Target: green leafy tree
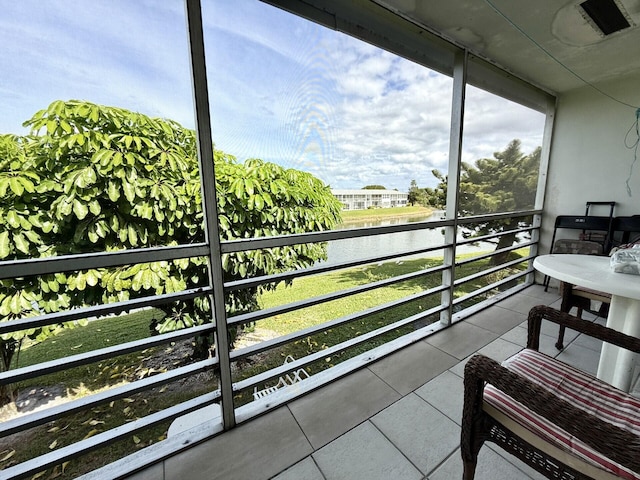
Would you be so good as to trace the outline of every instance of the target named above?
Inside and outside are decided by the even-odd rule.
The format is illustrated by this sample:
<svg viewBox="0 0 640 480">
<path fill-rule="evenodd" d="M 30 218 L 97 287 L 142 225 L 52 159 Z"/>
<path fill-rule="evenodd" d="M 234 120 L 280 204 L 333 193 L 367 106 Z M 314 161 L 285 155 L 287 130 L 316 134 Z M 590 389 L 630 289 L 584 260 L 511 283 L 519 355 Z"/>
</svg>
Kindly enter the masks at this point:
<svg viewBox="0 0 640 480">
<path fill-rule="evenodd" d="M 432 173 L 439 182 L 436 187 L 432 188 L 427 187 L 425 191 L 427 199 L 427 205 L 437 209 L 446 209 L 447 183 L 447 176 L 444 175 L 435 168 Z"/>
<path fill-rule="evenodd" d="M 234 157 L 216 152 L 216 182 L 220 230 L 222 240 L 302 233 L 332 229 L 340 220 L 341 204 L 331 193 L 329 188 L 311 174 L 255 159 L 248 160 L 243 164 L 236 163 Z M 319 260 L 326 259 L 326 245 L 321 243 L 311 243 L 260 250 L 223 254 L 222 263 L 226 276 L 225 280 L 232 280 L 304 268 L 310 266 Z M 256 289 L 250 289 L 230 295 L 227 299 L 227 310 L 232 314 L 253 310 L 256 306 Z M 268 285 L 264 288 L 272 288 L 276 285 Z"/>
<path fill-rule="evenodd" d="M 502 151 L 494 153 L 494 158 L 479 159 L 473 164 L 463 163 L 460 178 L 459 207 L 461 216 L 470 216 L 533 209 L 536 195 L 541 149 L 537 147 L 529 156 L 522 153 L 520 140 L 515 139 Z M 479 236 L 515 229 L 519 226 L 519 218 L 478 223 L 468 235 Z M 505 234 L 500 237 L 496 249 L 501 249 L 512 245 L 516 238 L 515 234 Z M 439 188 L 441 198 L 446 198 L 446 191 L 443 186 L 444 176 L 436 170 L 433 175 L 441 181 Z M 501 263 L 507 255 L 495 255 L 492 260 L 496 264 Z"/>
<path fill-rule="evenodd" d="M 420 188 L 415 180 L 411 181 L 408 193 L 408 202 L 412 205 L 420 205 L 426 207 L 431 207 L 440 209 L 444 208 L 446 201 L 446 179 L 443 177 L 438 187 L 434 188 Z M 436 170 L 431 171 L 438 179 L 442 175 Z"/>
<path fill-rule="evenodd" d="M 387 190 L 385 189 L 387 188 L 382 185 L 368 185 L 361 188 L 364 190 Z"/>
<path fill-rule="evenodd" d="M 78 101 L 56 101 L 23 124 L 32 130 L 29 136 L 0 135 L 0 259 L 33 258 L 201 242 L 204 238 L 200 183 L 195 133 L 170 120 L 152 118 L 122 109 Z M 215 161 L 220 234 L 226 240 L 331 229 L 339 220 L 340 206 L 326 185 L 312 175 L 258 160 L 239 163 L 232 156 L 216 150 Z M 174 292 L 206 284 L 208 278 L 206 258 L 191 258 L 104 269 L 96 269 L 0 281 L 0 321 L 150 295 Z M 305 244 L 224 255 L 224 281 L 302 268 L 326 257 L 324 244 Z M 155 327 L 161 332 L 199 324 L 211 317 L 206 299 L 164 306 L 166 317 Z M 10 368 L 12 355 L 25 337 L 43 339 L 61 326 L 56 325 L 0 336 L 3 369 Z M 229 314 L 254 309 L 258 290 L 254 288 L 230 293 L 225 300 Z"/>
<path fill-rule="evenodd" d="M 410 187 L 409 187 L 407 200 L 409 204 L 414 205 L 418 203 L 421 196 L 421 191 L 415 179 L 412 179 L 410 183 Z"/>
</svg>

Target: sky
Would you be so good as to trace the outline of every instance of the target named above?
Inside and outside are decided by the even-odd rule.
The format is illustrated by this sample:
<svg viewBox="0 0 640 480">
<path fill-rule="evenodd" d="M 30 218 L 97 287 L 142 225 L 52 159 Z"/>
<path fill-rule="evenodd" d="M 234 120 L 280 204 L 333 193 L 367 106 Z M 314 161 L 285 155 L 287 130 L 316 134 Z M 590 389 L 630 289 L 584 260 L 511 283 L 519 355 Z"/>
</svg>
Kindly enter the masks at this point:
<svg viewBox="0 0 640 480">
<path fill-rule="evenodd" d="M 351 189 L 373 184 L 407 192 L 412 179 L 422 187 L 436 185 L 431 169 L 446 172 L 448 161 L 452 79 L 371 45 L 254 0 L 206 0 L 202 4 L 213 137 L 216 147 L 242 160 L 258 158 L 310 172 L 335 189 Z M 153 117 L 171 118 L 188 128 L 195 128 L 185 16 L 182 0 L 47 0 L 23 0 L 3 3 L 3 15 L 0 19 L 0 96 L 3 108 L 0 117 L 0 133 L 27 134 L 21 123 L 55 100 L 78 99 L 137 111 Z M 513 138 L 521 139 L 526 154 L 542 143 L 544 115 L 468 86 L 462 160 L 472 162 L 504 149 Z"/>
</svg>

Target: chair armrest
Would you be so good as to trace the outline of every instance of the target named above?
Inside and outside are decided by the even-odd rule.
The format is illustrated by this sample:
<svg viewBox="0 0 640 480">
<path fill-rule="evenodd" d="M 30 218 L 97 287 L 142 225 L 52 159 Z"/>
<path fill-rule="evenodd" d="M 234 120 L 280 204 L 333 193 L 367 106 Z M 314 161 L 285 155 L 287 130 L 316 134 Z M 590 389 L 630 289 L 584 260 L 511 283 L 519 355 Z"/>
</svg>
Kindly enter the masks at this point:
<svg viewBox="0 0 640 480">
<path fill-rule="evenodd" d="M 461 439 L 461 447 L 466 458 L 471 458 L 471 441 L 476 421 L 482 417 L 482 402 L 485 383 L 491 384 L 534 412 L 548 420 L 615 462 L 636 472 L 640 472 L 640 438 L 629 432 L 588 413 L 559 398 L 550 391 L 511 371 L 493 360 L 478 353 L 467 362 L 464 373 L 464 400 Z"/>
<path fill-rule="evenodd" d="M 640 338 L 630 336 L 607 327 L 588 321 L 583 320 L 571 315 L 544 305 L 540 305 L 532 308 L 529 313 L 528 320 L 528 334 L 527 347 L 535 350 L 539 350 L 539 343 L 541 324 L 542 320 L 545 319 L 572 329 L 614 345 L 624 348 L 633 352 L 640 353 Z"/>
</svg>

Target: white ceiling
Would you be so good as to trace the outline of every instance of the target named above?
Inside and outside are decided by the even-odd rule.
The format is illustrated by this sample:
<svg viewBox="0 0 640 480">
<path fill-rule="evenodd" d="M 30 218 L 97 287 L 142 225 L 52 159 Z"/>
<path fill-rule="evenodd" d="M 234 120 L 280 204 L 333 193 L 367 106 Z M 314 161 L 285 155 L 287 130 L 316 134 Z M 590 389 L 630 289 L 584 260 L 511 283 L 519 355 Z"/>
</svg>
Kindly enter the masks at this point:
<svg viewBox="0 0 640 480">
<path fill-rule="evenodd" d="M 585 19 L 579 6 L 584 0 L 474 0 L 384 0 L 380 3 L 466 47 L 472 52 L 491 60 L 524 79 L 554 92 L 563 92 L 585 85 L 584 81 L 597 83 L 620 77 L 640 70 L 640 13 L 640 0 L 615 0 L 626 12 L 632 27 L 605 37 Z"/>
</svg>

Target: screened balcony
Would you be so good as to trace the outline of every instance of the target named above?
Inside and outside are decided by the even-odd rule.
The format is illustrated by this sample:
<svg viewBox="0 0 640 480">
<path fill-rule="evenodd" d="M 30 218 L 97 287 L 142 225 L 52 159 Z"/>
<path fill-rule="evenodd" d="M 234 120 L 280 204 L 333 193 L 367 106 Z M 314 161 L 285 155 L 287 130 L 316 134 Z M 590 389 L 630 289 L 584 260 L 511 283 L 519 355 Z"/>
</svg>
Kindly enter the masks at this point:
<svg viewBox="0 0 640 480">
<path fill-rule="evenodd" d="M 194 136 L 176 128 L 176 140 L 193 161 L 198 174 L 188 179 L 195 199 L 180 215 L 194 213 L 202 229 L 184 232 L 180 240 L 144 244 L 144 227 L 127 229 L 127 248 L 70 250 L 56 256 L 26 254 L 19 216 L 5 216 L 17 249 L 0 263 L 0 278 L 17 287 L 3 298 L 9 313 L 0 324 L 3 341 L 46 327 L 89 319 L 72 330 L 100 339 L 101 345 L 81 339 L 58 352 L 67 331 L 44 340 L 47 354 L 28 364 L 20 363 L 37 349 L 39 338 L 29 338 L 14 367 L 0 373 L 0 385 L 22 391 L 25 408 L 0 423 L 0 466 L 3 478 L 86 474 L 90 478 L 175 478 L 179 476 L 215 478 L 376 478 L 365 466 L 388 478 L 457 478 L 458 402 L 463 361 L 479 349 L 498 359 L 523 346 L 523 317 L 532 305 L 557 303 L 555 285 L 545 294 L 537 284 L 532 259 L 548 250 L 554 218 L 560 214 L 581 214 L 587 201 L 616 201 L 616 215 L 636 215 L 639 180 L 633 169 L 637 150 L 638 59 L 630 55 L 637 34 L 634 28 L 606 37 L 570 34 L 576 26 L 575 4 L 513 7 L 509 2 L 433 2 L 429 9 L 418 2 L 250 2 L 236 3 L 188 1 L 171 6 L 171 29 L 182 21 L 188 52 L 174 70 L 188 78 L 193 90 Z M 390 179 L 401 165 L 425 179 L 432 167 L 439 169 L 443 207 L 437 218 L 384 225 L 224 236 L 227 218 L 224 204 L 237 190 L 219 188 L 225 164 L 217 163 L 220 143 L 229 135 L 224 151 L 245 141 L 218 117 L 244 119 L 259 139 L 291 135 L 299 141 L 288 149 L 304 153 L 297 165 L 320 175 L 338 171 L 332 179 L 375 184 Z M 245 94 L 254 100 L 270 95 L 234 88 L 224 72 L 242 61 L 225 51 L 242 37 L 219 19 L 236 7 L 235 19 L 256 35 L 284 31 L 279 22 L 295 19 L 309 50 L 291 55 L 310 68 L 297 88 L 288 83 L 272 106 L 290 105 L 283 132 L 270 131 L 258 107 L 255 118 L 230 101 Z M 339 159 L 333 158 L 346 125 L 329 121 L 340 108 L 321 103 L 330 96 L 315 81 L 319 72 L 337 70 L 341 51 L 345 58 L 359 49 L 407 70 L 380 91 L 406 92 L 416 113 L 396 129 L 387 104 L 359 102 L 366 112 Z M 475 149 L 486 136 L 485 155 L 499 161 L 509 140 L 524 136 L 522 144 L 536 163 L 525 202 L 470 210 L 473 198 L 484 193 L 464 164 L 475 160 Z M 113 271 L 126 272 L 116 280 L 131 282 L 133 294 L 119 297 L 115 279 L 100 302 L 80 301 L 52 311 L 31 298 L 33 283 L 44 285 L 45 301 L 57 296 L 56 274 L 71 278 L 76 293 Z M 438 143 L 428 134 L 439 125 L 435 113 L 444 115 L 448 129 L 438 151 L 442 163 L 402 153 L 372 177 L 361 176 L 383 156 L 371 129 L 409 144 L 424 134 L 426 143 Z M 246 271 L 275 252 L 329 251 L 344 242 L 387 239 L 384 250 L 360 246 L 339 260 L 293 262 L 281 270 L 251 275 Z M 61 105 L 53 103 L 46 119 L 36 118 L 31 125 L 61 136 L 61 150 L 82 156 L 95 140 L 90 129 L 61 122 Z M 360 70 L 340 71 L 337 90 L 364 91 L 367 75 L 376 78 L 376 65 L 362 63 Z M 506 478 L 539 478 L 489 449 L 487 478 L 497 470 Z M 595 364 L 598 347 L 577 338 L 561 356 L 582 366 Z M 91 156 L 104 170 L 137 159 L 120 145 L 111 155 L 95 151 Z M 122 122 L 112 137 L 128 148 L 152 149 Z M 437 432 L 420 438 L 430 453 L 422 455 L 406 442 L 421 432 L 396 428 L 405 421 Z M 58 204 L 62 215 L 98 215 L 96 204 L 74 204 L 75 197 Z M 28 406 L 48 378 L 56 378 L 57 389 L 41 390 L 57 399 L 40 409 Z M 143 198 L 142 188 L 125 172 L 122 195 L 110 190 L 109 198 Z M 180 281 L 163 279 L 166 265 L 194 267 Z M 176 162 L 166 144 L 153 153 L 156 162 Z M 344 50 L 327 49 L 325 31 L 338 34 Z M 165 218 L 155 208 L 171 196 L 166 190 L 143 220 Z M 130 334 L 127 318 L 140 312 L 147 314 Z M 92 176 L 75 179 L 73 188 L 82 189 L 93 184 Z M 491 122 L 496 110 L 509 113 L 511 121 Z M 189 355 L 208 338 L 208 355 Z M 25 193 L 8 180 L 7 197 Z M 283 80 L 255 72 L 263 84 Z M 261 52 L 246 53 L 258 70 Z M 410 422 L 405 409 L 426 413 Z M 104 118 L 88 106 L 85 119 Z M 406 78 L 423 80 L 413 91 Z M 243 310 L 243 300 L 255 298 L 256 304 Z M 514 185 L 506 194 L 515 197 L 520 188 Z M 408 245 L 397 239 L 415 233 Z M 433 78 L 443 89 L 430 92 Z M 170 56 L 173 44 L 158 49 Z M 265 142 L 264 151 L 280 150 Z M 106 379 L 98 390 L 94 379 Z"/>
<path fill-rule="evenodd" d="M 318 479 L 453 479 L 462 477 L 462 464 L 459 449 L 463 367 L 469 357 L 477 352 L 499 360 L 506 359 L 525 346 L 526 340 L 526 311 L 530 306 L 544 304 L 559 307 L 559 296 L 554 292 L 545 292 L 542 286 L 536 284 L 448 329 L 416 343 L 238 428 L 169 458 L 132 478 L 172 479 L 185 477 L 216 479 L 231 478 Z M 555 347 L 557 327 L 549 325 L 543 328 L 541 351 L 594 374 L 597 369 L 600 345 L 587 337 L 573 333 L 565 349 L 560 354 Z M 513 457 L 487 445 L 481 450 L 477 480 L 538 479 L 545 478 Z M 588 321 L 605 322 L 602 318 L 586 314 Z M 96 471 L 94 479 L 106 473 Z M 640 396 L 640 385 L 636 385 L 635 392 Z"/>
</svg>

